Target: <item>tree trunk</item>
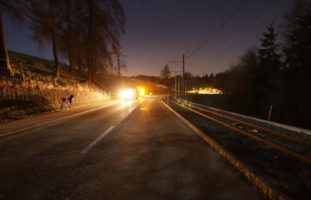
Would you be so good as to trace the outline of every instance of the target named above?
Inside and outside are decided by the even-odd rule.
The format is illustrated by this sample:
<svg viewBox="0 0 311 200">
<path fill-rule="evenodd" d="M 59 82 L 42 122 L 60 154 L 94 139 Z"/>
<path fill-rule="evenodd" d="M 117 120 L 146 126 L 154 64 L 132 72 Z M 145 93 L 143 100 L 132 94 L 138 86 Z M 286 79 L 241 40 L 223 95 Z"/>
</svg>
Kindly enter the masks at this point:
<svg viewBox="0 0 311 200">
<path fill-rule="evenodd" d="M 88 74 L 88 78 L 90 82 L 94 82 L 94 70 L 95 66 L 94 59 L 94 55 L 95 49 L 94 51 L 95 46 L 93 44 L 94 38 L 94 4 L 93 0 L 89 0 L 88 3 L 89 20 L 88 21 L 88 37 L 87 52 L 87 56 Z"/>
<path fill-rule="evenodd" d="M 2 17 L 1 8 L 0 11 L 0 38 L 1 42 L 0 47 L 0 76 L 5 77 L 9 77 L 11 73 L 10 72 L 10 64 L 9 59 L 8 52 L 6 44 L 5 36 L 3 28 Z"/>
<path fill-rule="evenodd" d="M 55 26 L 54 10 L 53 5 L 53 0 L 49 0 L 49 5 L 51 21 L 51 30 L 52 44 L 53 52 L 55 67 L 55 78 L 58 79 L 59 77 L 60 69 L 58 56 L 57 49 L 57 42 Z"/>
<path fill-rule="evenodd" d="M 67 45 L 68 55 L 69 65 L 69 69 L 71 76 L 74 76 L 74 67 L 76 62 L 75 57 L 75 46 L 73 37 L 74 37 L 72 28 L 71 15 L 71 9 L 72 3 L 71 5 L 71 0 L 66 0 L 66 14 L 67 32 Z"/>
</svg>

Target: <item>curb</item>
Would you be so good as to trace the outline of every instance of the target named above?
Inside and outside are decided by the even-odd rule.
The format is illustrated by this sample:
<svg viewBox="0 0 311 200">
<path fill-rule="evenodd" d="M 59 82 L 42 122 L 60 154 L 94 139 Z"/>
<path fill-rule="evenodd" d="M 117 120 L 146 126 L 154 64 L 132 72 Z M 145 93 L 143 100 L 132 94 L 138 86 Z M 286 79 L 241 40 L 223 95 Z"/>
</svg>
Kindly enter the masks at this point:
<svg viewBox="0 0 311 200">
<path fill-rule="evenodd" d="M 162 100 L 162 103 L 176 116 L 188 127 L 193 131 L 206 142 L 218 153 L 228 162 L 240 172 L 257 188 L 262 192 L 264 196 L 271 200 L 288 200 L 289 198 L 287 197 L 281 192 L 269 184 L 265 182 L 263 178 L 257 175 L 243 162 L 238 160 L 228 151 L 214 140 L 207 135 L 202 131 L 174 110 L 167 104 Z"/>
<path fill-rule="evenodd" d="M 60 118 L 55 119 L 50 121 L 45 122 L 31 126 L 8 132 L 3 134 L 0 134 L 0 139 L 6 137 L 24 132 L 38 128 L 45 127 L 43 126 L 48 126 L 56 123 L 59 122 L 66 120 L 75 118 L 86 114 L 100 110 L 111 106 L 115 104 L 116 103 L 110 103 L 106 105 L 105 105 L 95 108 L 85 111 L 84 111 Z"/>
</svg>

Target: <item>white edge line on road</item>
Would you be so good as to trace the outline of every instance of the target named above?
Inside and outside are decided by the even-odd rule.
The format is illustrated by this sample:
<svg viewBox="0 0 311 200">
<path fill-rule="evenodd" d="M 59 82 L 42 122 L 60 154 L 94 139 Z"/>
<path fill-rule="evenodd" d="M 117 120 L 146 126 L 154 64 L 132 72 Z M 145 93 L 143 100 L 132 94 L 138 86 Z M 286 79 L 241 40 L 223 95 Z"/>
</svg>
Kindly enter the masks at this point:
<svg viewBox="0 0 311 200">
<path fill-rule="evenodd" d="M 0 138 L 26 131 L 50 125 L 60 121 L 70 119 L 84 115 L 99 110 L 109 107 L 115 104 L 116 104 L 116 102 L 112 102 L 114 103 L 111 103 L 95 108 L 85 111 L 80 112 L 67 116 L 55 119 L 56 120 L 53 120 L 41 123 L 33 126 L 27 127 L 12 131 L 8 132 L 4 134 L 0 134 Z"/>
<path fill-rule="evenodd" d="M 98 137 L 89 145 L 82 151 L 81 150 L 81 154 L 85 154 L 86 153 L 101 140 L 112 131 L 115 127 L 116 126 L 112 126 L 110 127 Z"/>
<path fill-rule="evenodd" d="M 129 117 L 133 112 L 141 103 L 140 101 L 138 104 L 137 102 L 137 105 L 132 108 L 123 118 L 114 125 L 109 128 L 103 133 L 98 137 L 89 145 L 82 151 L 79 153 L 84 154 L 85 154 L 101 140 L 107 135 L 117 126 L 123 121 Z"/>
</svg>

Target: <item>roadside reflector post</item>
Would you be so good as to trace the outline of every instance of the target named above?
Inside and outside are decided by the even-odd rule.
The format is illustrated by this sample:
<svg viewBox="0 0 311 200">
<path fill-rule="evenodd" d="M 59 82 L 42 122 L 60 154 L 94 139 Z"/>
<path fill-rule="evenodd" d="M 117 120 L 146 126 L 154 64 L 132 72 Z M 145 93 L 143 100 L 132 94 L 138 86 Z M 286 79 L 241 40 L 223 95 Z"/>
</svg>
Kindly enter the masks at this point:
<svg viewBox="0 0 311 200">
<path fill-rule="evenodd" d="M 268 121 L 270 121 L 272 113 L 273 106 L 271 104 L 269 108 Z"/>
</svg>

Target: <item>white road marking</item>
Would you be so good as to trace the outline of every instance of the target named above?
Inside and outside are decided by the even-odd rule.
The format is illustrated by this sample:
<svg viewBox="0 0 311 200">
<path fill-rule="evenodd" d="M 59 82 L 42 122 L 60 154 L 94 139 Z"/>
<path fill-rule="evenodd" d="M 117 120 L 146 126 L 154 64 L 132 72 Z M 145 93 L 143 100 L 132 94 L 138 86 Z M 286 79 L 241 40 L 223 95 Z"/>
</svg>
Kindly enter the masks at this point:
<svg viewBox="0 0 311 200">
<path fill-rule="evenodd" d="M 118 122 L 111 123 L 114 124 L 114 125 L 109 128 L 97 138 L 88 146 L 82 151 L 79 153 L 84 154 L 85 154 L 101 140 L 107 135 L 117 126 L 122 122 L 129 116 L 130 116 L 131 112 L 132 114 L 133 112 L 142 102 L 140 102 L 138 103 L 129 110 Z"/>
<path fill-rule="evenodd" d="M 109 128 L 104 132 L 97 138 L 88 146 L 82 151 L 81 150 L 81 154 L 85 154 L 86 153 L 93 147 L 101 140 L 112 131 L 115 127 L 116 126 L 112 126 Z"/>
<path fill-rule="evenodd" d="M 112 106 L 116 104 L 116 102 L 112 102 L 102 106 L 88 110 L 79 112 L 74 114 L 69 115 L 57 118 L 58 119 L 53 119 L 49 121 L 44 122 L 28 127 L 23 128 L 5 133 L 3 135 L 0 131 L 0 138 L 19 133 L 28 131 L 33 129 L 40 128 L 46 126 L 53 125 L 51 124 L 62 122 L 66 120 L 72 119 L 80 116 L 106 108 Z"/>
</svg>

